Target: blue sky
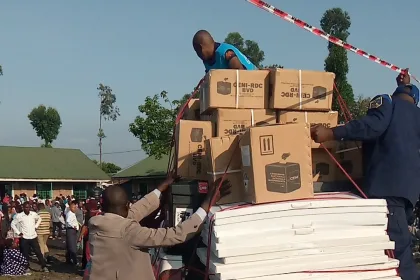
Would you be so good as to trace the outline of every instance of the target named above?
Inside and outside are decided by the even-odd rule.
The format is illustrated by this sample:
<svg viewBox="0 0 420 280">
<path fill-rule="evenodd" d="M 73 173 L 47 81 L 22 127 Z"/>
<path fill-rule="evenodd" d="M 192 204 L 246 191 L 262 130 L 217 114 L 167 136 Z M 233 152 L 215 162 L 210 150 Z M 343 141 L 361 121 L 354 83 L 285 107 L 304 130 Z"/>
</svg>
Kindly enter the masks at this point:
<svg viewBox="0 0 420 280">
<path fill-rule="evenodd" d="M 104 142 L 104 153 L 141 149 L 139 141 L 130 134 L 128 127 L 138 113 L 137 106 L 142 103 L 145 97 L 166 90 L 174 100 L 193 88 L 204 72 L 202 65 L 192 49 L 191 38 L 198 29 L 208 29 L 220 42 L 232 31 L 240 32 L 244 38 L 257 41 L 266 54 L 265 64 L 278 63 L 288 68 L 322 70 L 324 58 L 327 54 L 325 41 L 241 0 L 230 0 L 136 1 L 132 0 L 116 1 L 107 0 L 73 1 L 45 1 L 2 1 L 0 12 L 0 63 L 4 69 L 4 76 L 0 78 L 0 145 L 40 146 L 41 141 L 30 126 L 27 115 L 33 107 L 43 104 L 57 108 L 61 115 L 63 126 L 54 147 L 80 148 L 89 155 L 98 153 L 96 134 L 98 129 L 98 100 L 96 87 L 101 82 L 112 87 L 117 96 L 117 102 L 122 115 L 115 123 L 106 123 L 103 128 L 108 136 Z M 407 0 L 402 4 L 389 0 L 354 1 L 336 0 L 311 1 L 305 0 L 270 0 L 271 4 L 315 26 L 319 26 L 319 21 L 326 8 L 341 7 L 350 13 L 352 20 L 350 43 L 401 67 L 409 67 L 414 74 L 420 75 L 418 34 L 414 33 L 420 25 L 420 18 L 416 12 L 420 10 L 420 0 Z M 391 93 L 395 87 L 395 73 L 354 54 L 349 54 L 350 73 L 349 78 L 355 93 L 370 96 L 380 93 Z M 129 165 L 145 157 L 143 152 L 104 154 L 104 159 L 125 166 Z"/>
</svg>

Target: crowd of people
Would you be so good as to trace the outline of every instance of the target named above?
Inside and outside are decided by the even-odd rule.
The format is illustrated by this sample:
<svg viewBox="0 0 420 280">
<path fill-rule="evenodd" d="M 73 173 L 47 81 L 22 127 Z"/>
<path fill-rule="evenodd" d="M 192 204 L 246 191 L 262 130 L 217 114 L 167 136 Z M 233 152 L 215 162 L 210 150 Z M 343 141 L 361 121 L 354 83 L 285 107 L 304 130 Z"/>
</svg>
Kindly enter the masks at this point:
<svg viewBox="0 0 420 280">
<path fill-rule="evenodd" d="M 77 246 L 79 242 L 84 247 L 82 267 L 85 271 L 85 279 L 140 279 L 149 280 L 154 278 L 148 248 L 178 245 L 191 238 L 199 232 L 212 203 L 227 195 L 231 187 L 229 182 L 218 182 L 209 186 L 208 192 L 201 205 L 189 219 L 171 228 L 161 228 L 147 227 L 146 219 L 155 220 L 162 195 L 177 178 L 172 174 L 153 191 L 138 201 L 130 201 L 124 188 L 117 185 L 109 186 L 102 194 L 103 215 L 96 215 L 101 212 L 97 200 L 77 201 L 71 196 L 60 196 L 53 200 L 39 198 L 35 194 L 29 199 L 25 194 L 17 195 L 13 198 L 6 195 L 1 206 L 1 274 L 6 275 L 21 275 L 27 273 L 29 268 L 29 255 L 32 251 L 36 256 L 44 271 L 48 272 L 49 252 L 46 240 L 50 239 L 61 238 L 62 230 L 66 230 L 66 262 L 78 266 Z M 371 101 L 365 117 L 348 122 L 346 125 L 329 128 L 319 125 L 311 128 L 311 137 L 318 143 L 335 140 L 362 141 L 363 164 L 368 197 L 386 199 L 388 207 L 388 234 L 395 243 L 394 257 L 399 260 L 399 275 L 404 280 L 420 279 L 412 254 L 409 219 L 419 196 L 420 190 L 417 185 L 420 167 L 419 147 L 420 139 L 420 112 L 418 108 L 420 97 L 419 89 L 411 83 L 407 68 L 397 78 L 397 89 L 391 94 L 376 95 Z M 203 62 L 206 72 L 215 69 L 227 69 L 252 70 L 257 68 L 248 58 L 232 45 L 216 42 L 208 31 L 200 30 L 193 37 L 193 47 L 198 56 Z"/>
<path fill-rule="evenodd" d="M 35 194 L 31 197 L 23 193 L 12 197 L 6 194 L 0 204 L 1 211 L 0 214 L 1 221 L 0 234 L 0 269 L 1 275 L 11 275 L 15 276 L 29 274 L 31 270 L 29 261 L 31 253 L 35 255 L 41 267 L 43 272 L 49 272 L 48 267 L 52 260 L 47 243 L 48 239 L 55 240 L 61 240 L 65 231 L 66 259 L 66 263 L 70 264 L 78 268 L 84 269 L 87 263 L 86 256 L 86 246 L 88 238 L 87 223 L 90 217 L 100 212 L 100 206 L 98 201 L 94 199 L 78 200 L 73 196 L 67 196 L 61 195 L 53 199 L 39 197 Z M 77 256 L 78 250 L 83 247 L 82 263 L 79 264 Z"/>
</svg>

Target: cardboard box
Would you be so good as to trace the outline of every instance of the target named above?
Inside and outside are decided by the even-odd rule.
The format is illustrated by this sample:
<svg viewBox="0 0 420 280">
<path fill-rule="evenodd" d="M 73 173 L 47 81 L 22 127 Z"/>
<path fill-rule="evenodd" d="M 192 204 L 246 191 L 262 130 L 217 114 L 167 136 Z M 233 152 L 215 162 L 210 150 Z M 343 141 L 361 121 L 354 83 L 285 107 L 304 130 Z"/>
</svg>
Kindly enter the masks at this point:
<svg viewBox="0 0 420 280">
<path fill-rule="evenodd" d="M 220 200 L 217 204 L 222 204 L 240 202 L 244 202 L 244 187 L 242 178 L 241 161 L 239 142 L 239 136 L 231 136 L 227 137 L 218 137 L 209 139 L 205 141 L 206 155 L 208 162 L 208 178 L 209 184 L 213 184 L 225 174 L 226 168 L 229 164 L 229 167 L 226 173 L 225 179 L 230 181 L 232 186 L 230 195 Z"/>
<path fill-rule="evenodd" d="M 337 172 L 337 165 L 328 153 L 322 147 L 317 149 L 312 149 L 312 166 L 313 182 L 331 182 L 336 180 Z M 334 151 L 329 152 L 334 155 Z"/>
<path fill-rule="evenodd" d="M 336 127 L 338 122 L 338 112 L 334 111 L 326 112 L 313 112 L 291 111 L 286 111 L 278 110 L 277 113 L 277 123 L 283 124 L 294 123 L 300 123 L 307 122 L 312 126 L 320 124 L 328 128 Z M 323 143 L 326 148 L 332 148 L 330 149 L 336 148 L 336 141 L 331 141 Z M 320 148 L 320 144 L 312 141 L 312 148 Z"/>
<path fill-rule="evenodd" d="M 362 149 L 361 151 L 362 145 L 360 142 L 352 141 L 337 141 L 337 147 L 335 153 L 335 157 L 340 164 L 346 171 L 350 175 L 352 179 L 359 179 L 363 177 L 363 172 Z M 345 180 L 349 180 L 340 168 L 337 167 L 337 171 L 336 180 L 339 181 Z"/>
<path fill-rule="evenodd" d="M 197 120 L 209 121 L 211 117 L 210 115 L 201 115 L 200 112 L 200 102 L 198 98 L 194 98 L 189 101 L 185 109 L 182 119 L 187 120 L 194 120 L 199 121 Z"/>
<path fill-rule="evenodd" d="M 177 172 L 178 175 L 186 179 L 207 180 L 207 162 L 205 156 L 206 152 L 204 142 L 207 139 L 211 138 L 212 129 L 210 121 L 197 121 L 181 120 L 177 126 L 175 132 L 176 140 Z"/>
<path fill-rule="evenodd" d="M 287 69 L 272 69 L 270 73 L 270 87 L 269 108 L 276 109 L 298 110 L 309 111 L 330 111 L 332 107 L 333 87 L 335 77 L 335 73 L 316 71 L 297 70 Z"/>
<path fill-rule="evenodd" d="M 269 70 L 211 70 L 206 76 L 204 81 L 200 88 L 200 112 L 203 114 L 217 108 L 228 108 L 263 109 L 268 107 L 269 77 Z"/>
<path fill-rule="evenodd" d="M 309 124 L 303 123 L 299 124 L 273 125 L 261 127 L 251 127 L 244 135 L 240 142 L 241 150 L 243 177 L 245 187 L 246 201 L 253 203 L 260 203 L 309 198 L 313 197 L 313 188 L 311 146 L 310 129 Z"/>
<path fill-rule="evenodd" d="M 276 115 L 274 110 L 262 109 L 217 109 L 213 112 L 211 120 L 213 127 L 213 136 L 218 137 L 226 136 L 231 135 L 241 134 L 245 133 L 246 129 L 252 126 L 257 126 L 261 125 L 274 124 L 276 123 Z"/>
<path fill-rule="evenodd" d="M 184 111 L 183 118 L 181 119 L 188 120 L 200 120 L 200 104 L 199 99 L 191 99 L 188 103 Z"/>
</svg>

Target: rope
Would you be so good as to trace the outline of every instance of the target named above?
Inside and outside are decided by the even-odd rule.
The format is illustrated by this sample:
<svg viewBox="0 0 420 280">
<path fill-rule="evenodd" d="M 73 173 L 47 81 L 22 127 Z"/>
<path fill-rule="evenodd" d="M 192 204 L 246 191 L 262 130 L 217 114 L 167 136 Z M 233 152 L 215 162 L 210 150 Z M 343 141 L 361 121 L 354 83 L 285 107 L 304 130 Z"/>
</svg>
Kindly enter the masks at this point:
<svg viewBox="0 0 420 280">
<path fill-rule="evenodd" d="M 176 126 L 182 118 L 187 107 L 189 103 L 195 96 L 198 93 L 199 89 L 205 78 L 205 75 L 198 83 L 196 86 L 188 99 L 183 105 L 179 111 L 175 119 L 175 123 L 172 134 L 171 141 L 170 149 L 168 159 L 169 157 L 167 168 L 167 176 L 172 173 L 171 167 L 174 167 L 176 170 L 176 165 L 172 164 L 175 162 L 176 150 L 173 154 L 173 148 L 177 149 L 176 148 L 175 141 L 175 134 Z M 151 266 L 155 266 L 156 262 L 158 261 L 161 248 L 158 248 L 156 252 L 156 257 Z M 163 221 L 162 227 L 165 227 L 165 221 Z M 160 273 L 157 270 L 156 274 Z M 155 275 L 157 280 L 158 275 Z M 160 266 L 159 269 L 160 271 Z"/>
</svg>

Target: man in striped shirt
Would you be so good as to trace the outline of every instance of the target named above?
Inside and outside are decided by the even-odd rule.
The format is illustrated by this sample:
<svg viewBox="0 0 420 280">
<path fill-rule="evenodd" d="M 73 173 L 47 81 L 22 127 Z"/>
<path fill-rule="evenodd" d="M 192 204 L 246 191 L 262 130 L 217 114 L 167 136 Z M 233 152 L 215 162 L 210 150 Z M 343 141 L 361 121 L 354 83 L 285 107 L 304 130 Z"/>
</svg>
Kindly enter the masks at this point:
<svg viewBox="0 0 420 280">
<path fill-rule="evenodd" d="M 42 254 L 47 261 L 49 261 L 49 255 L 48 257 L 49 250 L 47 246 L 47 242 L 51 232 L 50 233 L 51 214 L 48 212 L 43 203 L 39 203 L 38 206 L 38 210 L 39 208 L 38 214 L 41 218 L 41 222 L 37 230 L 38 240 L 38 241 L 40 248 Z"/>
</svg>

